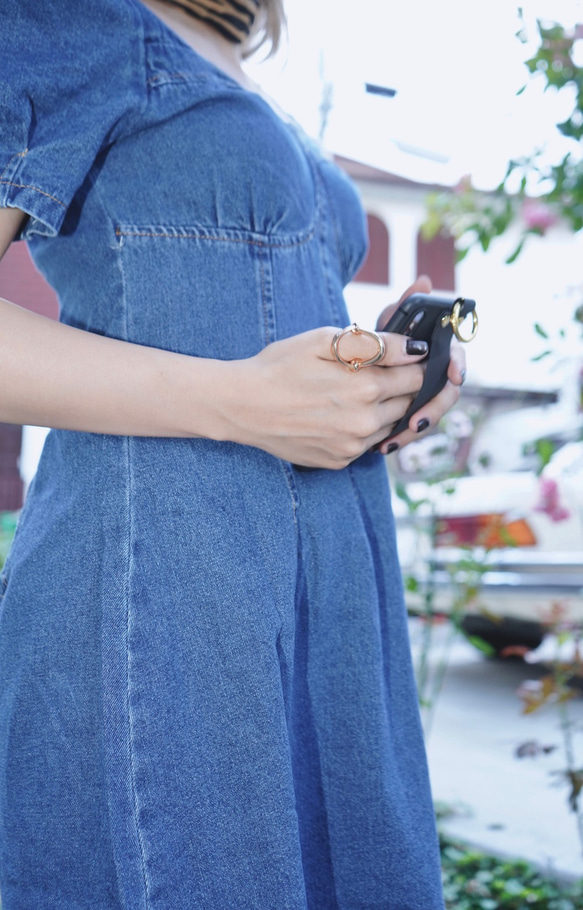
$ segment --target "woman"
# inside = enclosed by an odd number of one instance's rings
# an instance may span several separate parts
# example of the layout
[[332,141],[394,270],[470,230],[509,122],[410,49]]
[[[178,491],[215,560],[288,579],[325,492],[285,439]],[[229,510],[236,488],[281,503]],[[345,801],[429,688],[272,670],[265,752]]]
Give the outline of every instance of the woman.
[[[423,350],[387,333],[385,355],[375,366],[351,371],[336,361],[330,346],[334,333],[348,322],[341,291],[362,260],[365,247],[362,212],[351,184],[263,99],[241,69],[243,55],[265,30],[278,33],[277,3],[221,0],[54,2],[8,0],[0,13],[3,91],[0,195],[2,250],[19,234],[27,240],[37,265],[59,293],[62,325],[51,323],[3,301],[0,307],[0,420],[52,426],[2,577],[0,627],[0,885],[4,910],[58,910],[379,908],[442,909],[437,851],[383,458],[375,450],[421,386]],[[462,378],[460,359],[450,365],[450,383],[394,442],[405,444],[454,404]],[[342,338],[344,360],[369,359],[378,352],[375,338]]]

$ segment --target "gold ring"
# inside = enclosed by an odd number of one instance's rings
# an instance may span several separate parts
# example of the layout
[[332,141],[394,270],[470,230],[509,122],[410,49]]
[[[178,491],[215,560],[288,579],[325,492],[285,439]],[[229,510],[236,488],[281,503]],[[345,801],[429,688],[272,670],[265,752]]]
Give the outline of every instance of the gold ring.
[[451,314],[444,316],[440,322],[444,328],[447,324],[451,324],[453,332],[457,339],[461,342],[468,343],[475,337],[478,329],[478,317],[475,309],[471,310],[470,314],[472,319],[472,326],[469,337],[463,337],[460,331],[460,325],[465,320],[465,316],[460,320],[461,309],[465,301],[464,298],[459,298],[453,305]]
[[[332,351],[337,361],[355,373],[365,367],[372,366],[382,359],[385,353],[385,344],[384,340],[377,332],[365,330],[361,328],[355,323],[336,333],[332,341]],[[378,347],[378,351],[374,356],[368,359],[354,358],[350,360],[344,359],[340,354],[338,348],[341,337],[349,333],[356,335],[365,335],[376,340]]]

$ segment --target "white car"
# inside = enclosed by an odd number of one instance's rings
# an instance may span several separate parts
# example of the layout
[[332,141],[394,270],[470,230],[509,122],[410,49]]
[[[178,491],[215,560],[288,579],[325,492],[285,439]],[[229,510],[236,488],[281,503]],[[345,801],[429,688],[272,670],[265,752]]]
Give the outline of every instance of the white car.
[[466,633],[486,641],[496,653],[515,646],[538,647],[550,626],[583,627],[583,442],[569,442],[557,451],[539,477],[533,470],[485,474],[432,483],[413,481],[395,489],[402,494],[393,496],[399,551],[404,574],[408,607],[414,613],[452,614]]

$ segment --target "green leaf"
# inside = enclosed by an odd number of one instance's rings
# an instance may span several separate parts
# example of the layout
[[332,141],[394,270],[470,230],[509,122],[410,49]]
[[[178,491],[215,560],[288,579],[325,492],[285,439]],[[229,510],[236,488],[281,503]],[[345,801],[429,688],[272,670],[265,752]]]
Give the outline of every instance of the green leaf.
[[535,356],[531,358],[531,362],[537,362],[552,354],[552,350],[546,350],[540,354]]
[[542,470],[549,462],[556,449],[555,443],[547,439],[538,439],[535,444],[535,448],[540,460],[540,464],[538,472],[540,474]]
[[490,657],[494,657],[496,655],[496,651],[494,647],[487,642],[481,638],[477,636],[472,635],[467,637],[467,639],[473,646],[486,655]]
[[523,249],[526,241],[526,237],[523,237],[513,252],[510,256],[506,258],[505,263],[509,265],[515,262],[519,256]]
[[548,339],[549,337],[548,333],[544,330],[542,326],[538,322],[534,324],[534,329],[537,334],[545,339]]

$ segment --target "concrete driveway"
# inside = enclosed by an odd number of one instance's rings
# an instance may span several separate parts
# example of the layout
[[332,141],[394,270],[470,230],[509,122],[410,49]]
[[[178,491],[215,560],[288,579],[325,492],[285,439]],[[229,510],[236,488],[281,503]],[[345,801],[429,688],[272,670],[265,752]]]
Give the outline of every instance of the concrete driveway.
[[[463,639],[459,637],[452,648],[445,684],[437,702],[427,742],[430,769],[435,801],[450,805],[457,813],[443,825],[447,832],[495,854],[527,859],[546,871],[568,879],[583,877],[582,848],[578,838],[576,818],[567,806],[567,785],[558,785],[553,772],[565,769],[565,756],[556,708],[544,707],[529,715],[521,714],[522,704],[516,693],[523,681],[540,678],[546,671],[542,665],[487,660]],[[577,767],[583,767],[583,698],[569,702],[569,712],[572,719]],[[535,757],[516,758],[516,748],[527,742],[559,748]],[[419,654],[420,620],[411,619],[411,638],[414,657]],[[448,626],[438,629],[436,655],[446,635]]]

